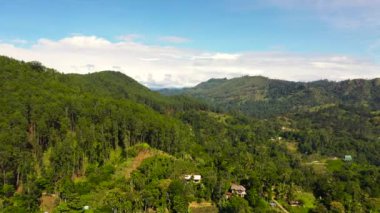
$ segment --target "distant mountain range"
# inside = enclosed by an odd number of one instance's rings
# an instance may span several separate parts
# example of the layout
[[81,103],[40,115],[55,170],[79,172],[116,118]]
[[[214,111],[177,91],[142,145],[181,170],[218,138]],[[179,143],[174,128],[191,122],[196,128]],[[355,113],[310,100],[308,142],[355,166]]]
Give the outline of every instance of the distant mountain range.
[[296,82],[270,79],[262,76],[246,76],[242,77],[229,79],[213,79],[203,82],[192,88],[176,89],[162,89],[158,91],[165,95],[185,95],[201,99],[208,102],[215,107],[220,107],[227,110],[240,111],[248,115],[262,118],[269,117],[291,112],[297,112],[305,110],[311,107],[315,107],[325,105],[333,105],[340,104],[361,107],[367,107],[372,110],[380,110],[380,79],[367,80],[359,79],[336,82],[325,80],[310,82]]

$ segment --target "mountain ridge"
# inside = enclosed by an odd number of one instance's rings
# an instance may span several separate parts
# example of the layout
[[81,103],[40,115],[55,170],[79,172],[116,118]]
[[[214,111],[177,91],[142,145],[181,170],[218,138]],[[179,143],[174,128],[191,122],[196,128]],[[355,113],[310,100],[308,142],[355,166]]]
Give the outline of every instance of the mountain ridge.
[[[364,212],[380,209],[377,203],[380,199],[380,157],[378,153],[380,146],[380,111],[373,111],[373,100],[359,95],[372,94],[373,87],[366,82],[358,81],[341,85],[337,94],[347,92],[343,103],[331,104],[334,96],[324,97],[325,82],[316,82],[309,93],[310,101],[297,92],[305,90],[306,86],[277,80],[272,88],[268,79],[256,77],[255,85],[246,88],[242,82],[221,80],[224,86],[218,86],[219,80],[210,80],[214,87],[204,86],[207,90],[217,87],[213,91],[217,96],[221,90],[237,86],[235,90],[226,94],[232,98],[226,100],[233,105],[253,94],[256,99],[274,98],[263,109],[255,108],[263,113],[267,111],[280,115],[260,119],[245,115],[240,111],[223,112],[212,108],[192,96],[164,96],[152,91],[122,73],[109,71],[83,75],[60,73],[37,62],[24,62],[0,56],[0,210],[5,213],[24,212],[83,212],[85,206],[91,212],[184,212],[200,210],[196,207],[207,206],[214,212],[272,212],[277,209],[269,204],[274,197],[290,212],[324,212],[336,210],[336,206],[351,212]],[[245,187],[247,192],[245,197],[235,196],[230,190],[231,184],[239,184]],[[273,111],[279,108],[278,102],[292,108],[290,101],[299,100],[293,112]],[[197,183],[185,180],[184,175],[201,175],[201,181]],[[327,104],[310,107],[315,101],[323,98]],[[307,204],[296,207],[288,205],[295,200]],[[345,155],[351,155],[350,163],[343,160]],[[368,100],[368,106],[361,104],[359,100]],[[235,101],[233,96],[242,92],[244,96],[238,96]],[[252,110],[252,104],[241,105]],[[249,84],[252,79],[247,77],[244,83]],[[223,102],[225,93],[218,97]]]
[[[223,106],[228,110],[236,110],[241,111],[251,116],[262,117],[274,116],[293,111],[298,110],[299,107],[314,107],[320,105],[335,103],[342,103],[354,105],[360,104],[367,105],[374,109],[379,109],[380,105],[376,104],[380,101],[380,78],[370,79],[371,80],[362,79],[358,79],[338,81],[321,80],[309,82],[299,82],[271,79],[261,76],[244,76],[242,77],[227,79],[210,79],[209,81],[203,82],[194,87],[181,89],[172,91],[165,89],[158,91],[162,94],[167,95],[185,95],[201,99],[210,103],[215,106]],[[271,112],[270,109],[273,105],[278,108],[279,112]]]

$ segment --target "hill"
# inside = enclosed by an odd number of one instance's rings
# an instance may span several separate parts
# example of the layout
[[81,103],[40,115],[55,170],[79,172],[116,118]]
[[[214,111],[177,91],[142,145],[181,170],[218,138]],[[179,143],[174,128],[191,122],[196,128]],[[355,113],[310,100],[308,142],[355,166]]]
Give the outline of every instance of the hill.
[[86,75],[70,74],[65,76],[67,82],[70,82],[71,86],[76,87],[79,91],[88,93],[97,94],[104,96],[107,96],[118,99],[126,99],[146,105],[162,113],[167,113],[173,110],[188,108],[206,108],[205,104],[188,97],[180,96],[176,96],[169,98],[163,96],[158,93],[147,88],[131,78],[119,72],[111,71],[103,71],[101,72],[91,73]]
[[[334,82],[325,80],[310,82],[295,82],[271,79],[260,76],[245,76],[240,78],[226,79],[211,79],[194,87],[175,91],[176,95],[180,94],[201,99],[213,106],[219,110],[236,114],[242,114],[261,119],[277,119],[277,122],[282,124],[283,132],[281,136],[286,138],[304,141],[299,146],[299,150],[304,153],[321,153],[325,155],[336,156],[342,151],[342,147],[347,147],[346,152],[355,153],[355,157],[365,159],[376,165],[380,165],[380,159],[374,150],[380,150],[380,133],[379,118],[380,104],[380,79],[365,80],[359,79]],[[160,90],[161,94],[170,95],[170,90]],[[329,143],[328,147],[321,144]],[[328,139],[323,135],[329,135]]]
[[[108,71],[84,75],[62,74],[37,62],[24,62],[0,56],[0,212],[40,212],[46,210],[57,212],[83,212],[86,207],[91,212],[179,212],[198,211],[241,212],[272,212],[280,209],[269,204],[278,202],[289,211],[317,212],[336,211],[364,212],[379,209],[378,202],[380,197],[379,140],[379,114],[374,103],[362,104],[347,104],[352,100],[309,107],[289,114],[259,119],[237,113],[221,113],[190,97],[166,97],[150,90],[122,73]],[[244,198],[237,195],[229,188],[233,184],[241,184],[247,190]],[[205,91],[230,81],[223,78],[201,86]],[[255,88],[263,88],[271,80],[260,77],[255,80]],[[185,175],[201,175],[200,182],[185,179]],[[372,100],[378,96],[370,92],[363,100]],[[257,92],[256,97],[267,99],[266,95]],[[345,155],[351,155],[350,161],[343,161]],[[302,204],[298,207],[290,206],[296,201]],[[237,83],[229,83],[229,88]]]
[[202,83],[192,88],[187,88],[180,90],[173,91],[165,89],[160,91],[163,94],[169,95],[174,94],[184,94],[204,100],[215,106],[223,106],[223,109],[231,111],[239,111],[251,116],[261,118],[265,118],[307,110],[312,107],[322,106],[328,104],[343,105],[361,107],[366,107],[372,110],[380,110],[380,79],[366,80],[358,79],[335,82],[324,80],[312,82],[294,82],[270,79],[260,76],[244,76],[244,77],[229,79],[212,79]]

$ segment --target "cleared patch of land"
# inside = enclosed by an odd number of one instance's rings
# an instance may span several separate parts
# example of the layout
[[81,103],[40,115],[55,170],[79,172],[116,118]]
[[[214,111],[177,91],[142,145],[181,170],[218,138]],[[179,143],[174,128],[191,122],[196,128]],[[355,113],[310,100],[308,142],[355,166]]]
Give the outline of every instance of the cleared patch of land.
[[219,212],[217,207],[210,202],[199,202],[201,203],[195,202],[191,202],[189,205],[189,209],[191,213],[215,213]]
[[149,149],[145,149],[147,150],[143,150],[140,152],[138,154],[133,160],[130,166],[126,168],[125,172],[125,176],[126,178],[130,178],[130,176],[132,173],[134,171],[139,167],[144,160],[157,154],[157,152],[155,152]]
[[306,213],[310,211],[310,209],[316,208],[315,207],[315,200],[316,200],[313,194],[308,192],[297,192],[295,195],[295,200],[297,200],[302,201],[303,205],[301,206],[294,206],[290,207],[290,212],[293,213]]
[[59,202],[59,198],[54,194],[43,194],[40,199],[41,204],[40,205],[40,209],[44,212],[52,212],[58,203]]

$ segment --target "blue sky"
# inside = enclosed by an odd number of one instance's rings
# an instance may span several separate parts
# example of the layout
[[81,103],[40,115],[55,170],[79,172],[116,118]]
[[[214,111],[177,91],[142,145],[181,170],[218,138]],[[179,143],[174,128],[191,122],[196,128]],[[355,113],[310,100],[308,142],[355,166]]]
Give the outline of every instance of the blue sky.
[[[65,72],[87,72],[96,70],[117,68],[149,86],[191,86],[210,77],[234,77],[246,74],[254,75],[259,74],[282,79],[307,81],[328,78],[332,80],[359,77],[367,78],[380,76],[378,65],[380,58],[380,12],[380,0],[195,0],[112,0],[108,1],[102,0],[14,0],[1,2],[0,13],[0,54],[7,55],[26,60],[39,60],[48,65]],[[73,62],[69,53],[78,56],[82,51],[83,60]],[[123,64],[121,58],[118,62],[113,54],[124,55],[129,64]],[[103,56],[101,62],[97,63],[98,52],[112,52]],[[181,55],[180,59],[164,58],[160,55]],[[197,73],[198,77],[190,80],[185,80]],[[135,63],[133,59],[140,59],[145,62]],[[279,68],[290,67],[281,73]],[[61,59],[67,59],[72,64],[68,64]],[[170,71],[174,64],[177,70]],[[95,57],[89,57],[88,51]],[[295,73],[286,76],[290,71]],[[80,50],[74,46],[80,45]],[[103,49],[99,50],[100,43]],[[53,57],[46,54],[57,55]],[[154,57],[154,53],[160,56]]]

